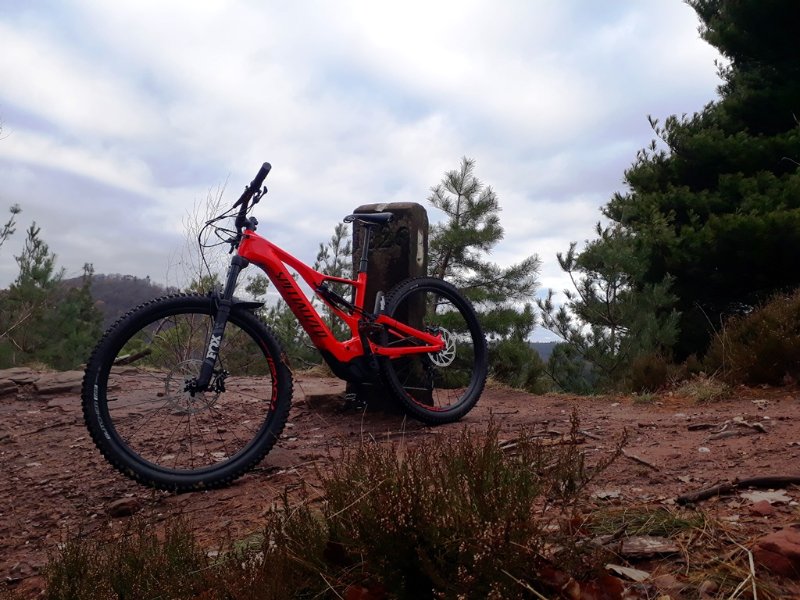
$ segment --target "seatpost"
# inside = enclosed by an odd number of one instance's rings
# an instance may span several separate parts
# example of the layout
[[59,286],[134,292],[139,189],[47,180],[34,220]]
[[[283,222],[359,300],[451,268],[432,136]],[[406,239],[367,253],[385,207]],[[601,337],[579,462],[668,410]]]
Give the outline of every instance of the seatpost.
[[365,223],[363,226],[364,230],[364,235],[362,251],[358,272],[361,273],[366,273],[368,269],[368,264],[369,246],[371,239],[372,229],[373,225]]

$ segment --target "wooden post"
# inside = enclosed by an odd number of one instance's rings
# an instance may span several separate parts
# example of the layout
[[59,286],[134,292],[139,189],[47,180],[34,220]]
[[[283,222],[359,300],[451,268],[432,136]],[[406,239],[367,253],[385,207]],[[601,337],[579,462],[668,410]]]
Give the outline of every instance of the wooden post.
[[[428,220],[425,208],[417,203],[364,204],[354,210],[359,213],[391,212],[394,216],[392,222],[386,226],[375,230],[371,243],[368,270],[368,285],[366,290],[365,309],[377,312],[376,300],[380,300],[380,294],[387,294],[394,286],[408,278],[427,275],[428,235]],[[349,399],[353,399],[360,405],[368,405],[370,409],[387,410],[393,412],[400,412],[400,407],[389,391],[377,382],[359,386],[349,383],[346,390]],[[363,239],[363,227],[356,222],[353,229],[353,271],[357,270]]]

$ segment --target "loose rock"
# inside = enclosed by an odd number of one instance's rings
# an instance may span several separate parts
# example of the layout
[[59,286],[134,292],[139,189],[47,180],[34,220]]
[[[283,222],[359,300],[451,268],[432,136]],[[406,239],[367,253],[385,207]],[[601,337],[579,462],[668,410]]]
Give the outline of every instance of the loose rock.
[[753,504],[750,508],[750,512],[755,515],[760,516],[770,516],[776,513],[776,509],[766,500],[762,500]]
[[16,383],[10,380],[6,379],[7,380],[0,380],[0,397],[8,395],[14,395],[18,392],[18,387]]
[[795,527],[787,527],[776,532],[766,535],[757,541],[752,552],[755,562],[767,569],[773,573],[794,579],[800,579],[800,530]]

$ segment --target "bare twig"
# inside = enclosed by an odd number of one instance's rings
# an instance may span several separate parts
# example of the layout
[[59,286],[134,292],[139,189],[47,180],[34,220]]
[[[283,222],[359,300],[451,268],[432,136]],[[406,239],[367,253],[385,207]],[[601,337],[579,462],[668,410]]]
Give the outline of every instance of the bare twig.
[[320,576],[328,587],[340,600],[344,600],[344,599],[334,588],[322,572],[318,572]]
[[515,582],[524,588],[528,591],[532,593],[541,600],[547,600],[547,598],[542,595],[527,583],[519,579],[504,569],[501,571]]
[[29,431],[27,431],[13,435],[17,439],[32,435],[50,429],[59,428],[76,423],[78,419],[68,419],[59,421],[48,424]]
[[581,429],[577,432],[584,436],[594,440],[601,440],[604,439],[600,436],[593,434],[592,433],[582,429]]
[[384,479],[368,490],[363,494],[357,498],[352,502],[338,511],[329,516],[327,520],[331,521],[357,504],[362,500],[371,494],[380,487],[387,481]]
[[660,470],[660,468],[652,463],[638,456],[631,453],[624,449],[622,449],[622,453],[625,457],[630,459],[638,463],[648,467],[655,470]]
[[152,349],[148,348],[132,355],[128,355],[117,358],[114,362],[114,366],[121,366],[130,364],[137,361],[142,358],[146,357],[152,353]]
[[787,476],[759,476],[750,478],[740,479],[736,478],[731,482],[721,484],[695,492],[678,496],[677,503],[682,505],[698,502],[712,497],[731,493],[740,488],[754,487],[755,488],[772,488],[785,487],[792,484],[800,484],[800,475],[791,475]]
[[689,424],[686,428],[690,431],[703,430],[708,429],[712,429],[716,425],[712,423],[695,423],[693,424]]
[[738,416],[737,418],[723,423],[722,427],[713,433],[708,439],[713,440],[741,435],[741,430],[729,429],[730,424],[741,427],[746,427],[761,433],[767,433],[767,430],[762,423],[756,422],[748,422]]
[[29,318],[30,318],[33,313],[33,308],[29,308],[19,319],[17,322],[12,325],[5,331],[0,334],[0,338],[7,336],[11,332],[22,324]]

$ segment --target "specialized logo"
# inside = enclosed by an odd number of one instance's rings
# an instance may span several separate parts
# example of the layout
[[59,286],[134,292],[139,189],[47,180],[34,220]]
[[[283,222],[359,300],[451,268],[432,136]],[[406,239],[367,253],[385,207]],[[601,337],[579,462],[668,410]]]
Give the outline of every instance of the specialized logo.
[[221,341],[221,335],[218,336],[212,335],[209,344],[209,348],[207,353],[206,358],[211,359],[216,359]]
[[277,286],[281,288],[282,294],[286,300],[288,305],[303,327],[312,339],[323,339],[328,336],[327,332],[317,319],[315,313],[307,304],[306,298],[299,292],[293,279],[281,272],[276,275],[275,282]]

